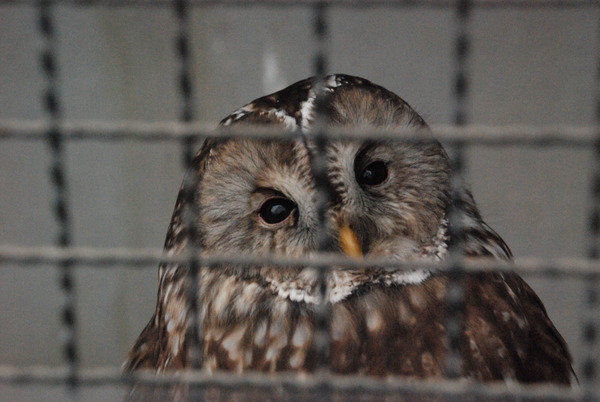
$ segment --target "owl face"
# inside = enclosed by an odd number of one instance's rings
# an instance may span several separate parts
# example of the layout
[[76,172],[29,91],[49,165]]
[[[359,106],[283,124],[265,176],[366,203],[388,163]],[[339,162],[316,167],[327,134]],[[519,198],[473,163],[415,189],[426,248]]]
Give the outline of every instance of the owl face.
[[[310,138],[291,134],[283,140],[231,139],[212,145],[204,173],[199,184],[200,227],[204,233],[204,248],[222,253],[241,252],[295,256],[307,255],[317,250],[320,226],[318,219],[318,193],[311,167],[311,158],[315,158],[315,147]],[[328,180],[327,187],[326,229],[332,240],[332,251],[340,251],[340,228],[349,227],[355,235],[361,250],[365,255],[407,257],[416,256],[432,243],[444,217],[448,196],[450,169],[446,154],[436,141],[410,143],[394,140],[379,141],[331,140],[324,146]],[[336,101],[345,103],[344,113],[329,113],[327,124],[336,127],[386,127],[404,124],[416,128],[427,129],[419,121],[406,119],[407,110],[394,108],[380,98],[366,99],[359,87],[325,97],[325,107],[336,111]],[[275,113],[260,114],[262,124],[280,125],[285,130],[285,122]],[[240,118],[232,124],[241,126],[257,124],[255,114],[248,118]]]

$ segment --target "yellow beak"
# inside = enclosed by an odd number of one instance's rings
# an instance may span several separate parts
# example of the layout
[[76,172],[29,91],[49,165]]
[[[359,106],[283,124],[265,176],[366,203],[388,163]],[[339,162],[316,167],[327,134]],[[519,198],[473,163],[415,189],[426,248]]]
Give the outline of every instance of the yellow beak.
[[343,224],[339,231],[339,239],[340,245],[343,251],[348,255],[355,258],[362,258],[363,255],[360,244],[356,235],[354,231],[350,228],[348,224]]

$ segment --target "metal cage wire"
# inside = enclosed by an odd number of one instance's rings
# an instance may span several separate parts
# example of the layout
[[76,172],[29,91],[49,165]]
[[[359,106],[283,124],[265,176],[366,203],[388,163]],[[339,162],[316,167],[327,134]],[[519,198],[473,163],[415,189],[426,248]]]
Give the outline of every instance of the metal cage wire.
[[[585,277],[588,284],[582,335],[585,349],[591,352],[596,348],[598,325],[594,318],[599,301],[597,283],[600,267],[597,257],[600,232],[600,105],[597,109],[596,127],[555,126],[520,126],[506,127],[469,125],[466,111],[469,83],[470,13],[474,7],[540,7],[563,8],[600,6],[598,0],[430,0],[416,1],[386,0],[259,0],[251,3],[237,0],[178,0],[172,3],[163,0],[129,1],[97,0],[90,1],[76,0],[0,0],[0,3],[31,4],[38,7],[38,28],[44,44],[40,57],[46,88],[41,99],[46,117],[45,121],[0,121],[0,140],[46,141],[51,155],[50,178],[54,192],[53,208],[58,232],[55,247],[21,247],[14,245],[0,245],[0,264],[37,265],[56,265],[61,273],[59,285],[64,299],[61,314],[65,335],[63,349],[64,368],[36,368],[0,367],[0,381],[11,383],[66,383],[74,389],[83,384],[132,384],[140,382],[167,385],[183,382],[200,386],[215,385],[227,387],[269,386],[310,387],[323,390],[404,391],[419,393],[437,393],[448,398],[474,395],[492,397],[512,396],[544,400],[588,400],[600,397],[595,388],[597,365],[593,353],[588,353],[580,375],[581,385],[571,390],[548,385],[527,386],[520,384],[477,384],[446,380],[433,383],[398,379],[393,381],[361,377],[340,377],[327,373],[324,357],[318,375],[307,378],[286,374],[268,376],[256,373],[240,376],[217,375],[209,376],[195,371],[170,375],[154,376],[147,373],[123,374],[117,369],[106,368],[82,369],[79,365],[75,304],[77,291],[72,277],[75,266],[111,267],[118,264],[136,267],[179,259],[165,257],[160,250],[85,248],[72,247],[71,236],[69,190],[63,149],[65,142],[93,140],[112,141],[176,141],[182,143],[182,162],[186,170],[191,166],[197,144],[205,137],[245,135],[270,139],[279,133],[269,129],[242,133],[230,128],[214,129],[212,125],[196,121],[194,116],[195,94],[190,75],[191,67],[189,28],[189,8],[215,4],[234,6],[260,4],[278,7],[297,5],[313,8],[314,70],[316,77],[323,77],[327,70],[329,45],[328,6],[442,7],[455,9],[454,72],[454,125],[433,127],[434,136],[453,148],[455,170],[460,177],[464,164],[463,149],[473,144],[510,145],[540,147],[559,144],[570,147],[592,147],[595,151],[592,202],[589,223],[591,240],[588,259],[516,259],[513,264],[498,262],[473,263],[454,255],[438,267],[453,273],[454,281],[447,301],[451,307],[448,336],[451,347],[447,373],[450,378],[457,377],[460,370],[460,331],[462,296],[460,273],[476,270],[496,270],[547,276]],[[70,3],[84,6],[109,7],[172,7],[178,28],[174,43],[179,65],[177,82],[181,104],[180,121],[155,123],[94,121],[72,122],[63,120],[58,88],[60,83],[56,54],[56,38],[52,7],[55,3]],[[181,260],[191,267],[191,283],[196,284],[200,266],[211,266],[226,262],[239,264],[310,265],[319,268],[323,292],[326,268],[337,263],[349,266],[366,266],[374,261],[358,261],[322,253],[311,259],[289,259],[273,257],[202,255],[192,241],[187,254]],[[318,145],[328,138],[346,137],[375,138],[403,137],[408,141],[417,139],[416,134],[408,130],[360,132],[348,131],[325,131],[318,123],[314,135]],[[197,212],[192,206],[194,180],[185,180],[184,187],[188,206],[185,218],[191,239],[195,236],[194,222]],[[319,333],[321,356],[326,356],[328,335],[327,320],[329,312],[325,302],[319,310]],[[316,155],[313,168],[318,186],[324,194],[324,184],[318,181],[324,176],[322,148]],[[196,370],[200,367],[201,344],[190,348],[190,357]],[[190,291],[191,309],[198,311],[195,296],[197,289],[193,286]],[[193,339],[200,339],[198,325],[193,325]],[[322,219],[326,199],[323,194],[320,210]],[[387,262],[375,261],[384,268]],[[402,268],[414,269],[415,263]]]

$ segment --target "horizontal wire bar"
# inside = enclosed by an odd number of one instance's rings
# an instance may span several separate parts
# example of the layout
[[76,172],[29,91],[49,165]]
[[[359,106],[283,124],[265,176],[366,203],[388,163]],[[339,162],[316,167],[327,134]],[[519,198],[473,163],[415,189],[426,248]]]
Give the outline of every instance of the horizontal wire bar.
[[[310,256],[299,258],[247,255],[240,254],[232,255],[207,255],[201,252],[197,257],[202,265],[210,267],[228,264],[247,266],[269,265],[287,267],[329,267],[333,266],[348,269],[357,269],[377,266],[382,269],[399,270],[429,269],[444,270],[459,264],[465,271],[474,272],[490,271],[515,272],[532,276],[600,277],[600,260],[580,258],[568,258],[550,259],[531,257],[517,258],[511,262],[489,259],[457,258],[445,260],[441,262],[401,262],[377,258],[353,259],[342,254],[330,253],[315,253]],[[119,264],[135,267],[163,263],[189,263],[189,255],[169,257],[163,254],[160,249],[101,248],[83,247],[60,248],[56,247],[25,247],[10,245],[0,245],[0,264],[36,265],[43,264],[54,264],[67,261],[74,264],[113,267]]]
[[[432,125],[432,132],[418,131],[409,128],[393,129],[377,129],[327,128],[327,138],[352,138],[397,139],[420,141],[430,139],[452,142],[466,142],[474,144],[495,145],[558,145],[587,146],[597,143],[600,127],[592,126],[569,126],[565,125],[545,126],[529,126],[513,125],[509,126],[479,125],[456,126],[452,125]],[[153,122],[127,121],[123,122],[101,121],[69,121],[61,124],[59,128],[63,140],[140,141],[177,141],[191,137],[226,137],[273,138],[289,139],[294,137],[292,133],[269,127],[216,127],[216,123],[197,122],[187,123],[173,121]],[[48,126],[44,121],[33,121],[0,120],[0,140],[45,140]]]
[[[505,396],[532,398],[543,400],[578,400],[598,396],[598,390],[576,387],[572,388],[546,384],[527,385],[516,383],[480,383],[461,380],[456,381],[440,379],[435,381],[398,377],[381,378],[358,375],[319,374],[319,376],[304,373],[300,375],[289,373],[268,374],[257,372],[250,372],[243,375],[219,372],[211,374],[199,371],[188,370],[184,372],[165,373],[158,375],[148,371],[140,371],[133,373],[123,373],[120,369],[113,367],[96,367],[78,370],[77,379],[79,386],[114,384],[130,385],[135,384],[176,385],[184,383],[197,386],[248,387],[279,387],[283,386],[300,387],[304,390],[318,389],[326,384],[335,390],[344,391],[393,392],[403,391],[413,393],[430,393],[460,396],[500,397]],[[0,383],[19,384],[41,383],[52,384],[63,384],[69,374],[65,367],[38,366],[28,367],[0,366]]]
[[[383,6],[388,7],[435,8],[449,8],[455,6],[458,0],[187,0],[191,6],[223,5],[224,6],[253,6],[260,5],[283,6],[301,6],[314,5],[318,3],[337,6],[362,8]],[[572,8],[595,6],[600,5],[600,0],[472,0],[472,5],[476,7],[489,8]],[[53,3],[81,6],[141,7],[170,6],[171,0],[54,0]],[[0,0],[0,4],[11,4],[36,5],[40,0]]]

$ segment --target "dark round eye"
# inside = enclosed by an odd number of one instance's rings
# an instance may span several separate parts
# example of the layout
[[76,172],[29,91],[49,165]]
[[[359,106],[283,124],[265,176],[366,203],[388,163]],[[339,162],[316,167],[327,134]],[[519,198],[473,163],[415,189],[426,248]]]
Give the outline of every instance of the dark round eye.
[[388,171],[387,167],[385,163],[381,161],[376,161],[371,163],[362,170],[358,175],[357,179],[359,184],[363,185],[372,186],[377,185],[383,183],[387,179],[388,175]]
[[259,213],[260,218],[267,224],[276,224],[282,222],[293,212],[296,207],[295,203],[290,200],[286,198],[280,197],[276,197],[268,199],[264,202],[260,208]]

